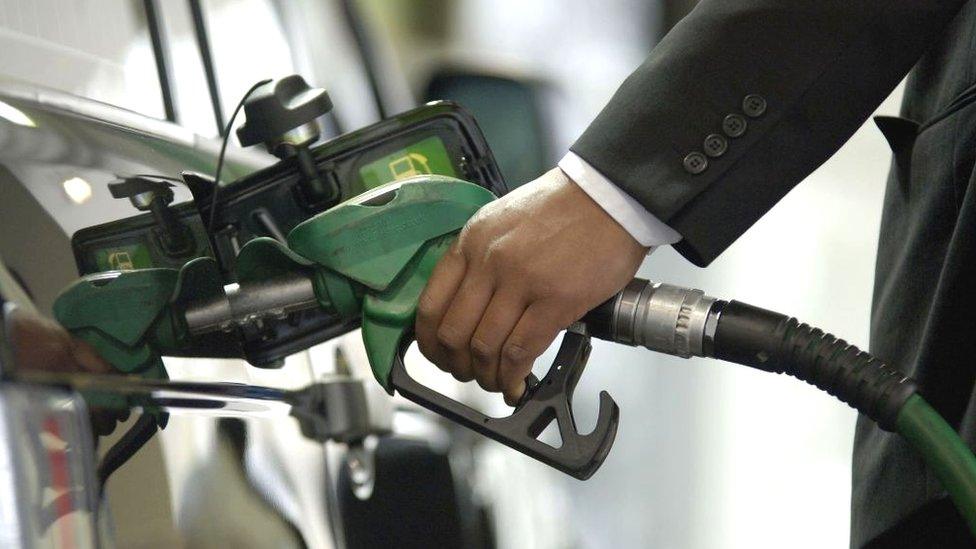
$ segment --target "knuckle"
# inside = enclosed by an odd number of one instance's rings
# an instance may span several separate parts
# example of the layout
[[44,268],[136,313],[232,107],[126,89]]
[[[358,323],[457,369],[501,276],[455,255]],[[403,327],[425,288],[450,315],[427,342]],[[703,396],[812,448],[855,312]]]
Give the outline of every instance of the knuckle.
[[456,370],[450,372],[455,379],[460,382],[468,382],[474,379],[474,377],[472,373],[468,371],[460,371]]
[[461,370],[456,367],[456,364],[451,361],[442,353],[437,353],[431,360],[435,367],[441,371],[453,375]]
[[473,359],[478,362],[484,364],[491,363],[494,355],[494,349],[479,337],[473,337],[470,343],[470,351]]
[[505,372],[500,372],[498,381],[501,388],[506,394],[511,395],[521,396],[524,376],[518,375],[518,372],[510,371]]
[[437,332],[437,341],[440,345],[449,350],[454,351],[460,350],[462,346],[459,340],[459,335],[456,330],[455,330],[449,326],[441,326]]
[[485,259],[490,262],[504,265],[513,263],[515,260],[515,253],[511,246],[506,245],[502,242],[496,242],[486,248]]
[[459,262],[465,262],[466,258],[465,253],[465,246],[468,239],[464,237],[464,232],[462,231],[459,236],[450,247],[446,253],[445,256]]
[[418,300],[417,313],[418,320],[422,322],[434,318],[436,314],[436,304],[434,299],[425,291]]
[[418,333],[416,340],[418,348],[422,355],[432,361],[433,361],[434,357],[435,347],[431,343],[428,338],[422,336]]
[[476,379],[479,386],[486,391],[490,392],[494,392],[498,390],[497,386],[492,379],[487,376],[483,375],[476,375]]
[[502,351],[502,354],[505,360],[511,363],[521,363],[531,358],[531,355],[525,345],[519,342],[514,342],[505,345]]
[[442,264],[444,262],[452,263],[458,266],[465,266],[469,263],[468,259],[469,253],[470,239],[463,229],[458,235],[445,253],[441,260]]
[[551,274],[533,271],[529,273],[529,278],[532,283],[532,293],[539,300],[547,300],[557,301],[560,299],[561,287],[553,281]]
[[505,387],[504,392],[506,400],[511,404],[513,404],[521,398],[526,388],[524,383],[520,380],[515,383],[509,383],[503,386]]
[[443,357],[438,357],[438,359],[432,362],[436,367],[443,372],[448,373],[453,375],[457,371],[452,368],[449,362],[443,359]]
[[455,245],[451,250],[460,255],[464,255],[465,250],[471,247],[472,243],[479,241],[483,230],[477,217],[472,217],[462,229],[459,234]]
[[464,225],[458,233],[458,237],[453,240],[448,248],[448,250],[445,255],[455,259],[463,259],[464,257],[463,250],[465,238],[468,233],[467,225]]
[[442,369],[441,364],[443,361],[440,355],[440,350],[436,345],[431,345],[429,341],[418,339],[417,344],[418,349],[424,357],[437,367]]

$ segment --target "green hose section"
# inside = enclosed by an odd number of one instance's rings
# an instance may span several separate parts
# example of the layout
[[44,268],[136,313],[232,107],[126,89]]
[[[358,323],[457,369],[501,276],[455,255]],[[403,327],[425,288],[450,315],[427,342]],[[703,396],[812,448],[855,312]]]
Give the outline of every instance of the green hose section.
[[968,525],[971,532],[976,536],[976,457],[951,426],[920,396],[914,395],[906,401],[897,418],[897,430],[923,458],[926,463],[934,472]]

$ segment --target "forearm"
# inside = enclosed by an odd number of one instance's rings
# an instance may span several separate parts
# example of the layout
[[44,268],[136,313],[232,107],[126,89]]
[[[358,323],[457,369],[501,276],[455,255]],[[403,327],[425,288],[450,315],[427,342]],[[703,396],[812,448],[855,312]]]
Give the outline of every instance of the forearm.
[[[963,2],[774,0],[705,0],[656,47],[644,64],[627,79],[607,106],[572,147],[573,151],[683,237],[677,248],[694,262],[706,265],[767,211],[795,185],[830,156],[853,133],[929,47]],[[745,129],[737,129],[726,122],[730,114],[745,122]],[[717,148],[705,146],[710,135],[725,145]],[[745,98],[761,96],[763,109]]]

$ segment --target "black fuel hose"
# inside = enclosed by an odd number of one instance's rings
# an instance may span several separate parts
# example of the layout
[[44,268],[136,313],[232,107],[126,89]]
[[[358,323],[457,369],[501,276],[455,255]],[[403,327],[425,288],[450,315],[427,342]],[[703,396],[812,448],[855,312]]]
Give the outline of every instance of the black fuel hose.
[[697,356],[712,357],[774,373],[785,373],[811,384],[850,405],[888,431],[900,433],[923,459],[940,481],[976,537],[976,456],[956,432],[922,397],[914,380],[854,345],[791,317],[736,301],[726,302],[706,296],[700,291],[636,279],[625,290],[590,313],[583,319],[592,336],[684,357]]
[[848,404],[878,423],[884,430],[897,431],[897,417],[909,398],[918,392],[915,381],[845,341],[787,316],[736,301],[726,303],[718,302],[712,307],[719,314],[713,341],[712,357],[774,373],[785,373],[811,384]]
[[728,304],[715,303],[719,310],[712,351],[715,358],[775,373],[785,373],[811,384],[843,401],[874,421],[883,429],[901,434],[932,469],[972,531],[976,536],[976,457],[955,431],[920,395],[915,381],[867,353],[830,334],[786,316],[732,300]]

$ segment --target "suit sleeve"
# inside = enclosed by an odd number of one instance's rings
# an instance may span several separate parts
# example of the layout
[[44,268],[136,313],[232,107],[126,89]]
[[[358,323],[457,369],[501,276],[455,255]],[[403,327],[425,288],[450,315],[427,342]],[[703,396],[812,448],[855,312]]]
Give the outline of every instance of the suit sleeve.
[[693,263],[704,267],[729,246],[802,179],[824,162],[845,142],[898,83],[940,34],[964,2],[925,0],[704,0],[656,46],[645,62],[628,77],[605,108],[570,149],[637,200],[646,210],[684,236],[675,248]]

